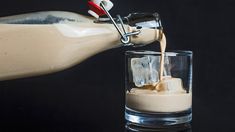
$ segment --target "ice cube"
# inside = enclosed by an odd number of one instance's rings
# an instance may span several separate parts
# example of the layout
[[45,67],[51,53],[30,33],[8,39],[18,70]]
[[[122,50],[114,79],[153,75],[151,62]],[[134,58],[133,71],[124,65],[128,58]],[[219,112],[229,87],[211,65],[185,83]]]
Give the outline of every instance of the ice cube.
[[183,89],[182,80],[179,78],[165,78],[159,82],[156,86],[156,90],[159,92],[163,92],[174,93],[178,93],[186,91]]
[[[150,56],[146,56],[139,58],[132,58],[131,61],[131,67],[133,79],[133,81],[137,87],[142,87],[146,85],[154,85],[159,81],[160,63],[160,56],[154,56],[148,55]],[[170,62],[168,57],[165,57],[164,70],[163,75],[166,76],[171,76],[170,71],[169,64]]]

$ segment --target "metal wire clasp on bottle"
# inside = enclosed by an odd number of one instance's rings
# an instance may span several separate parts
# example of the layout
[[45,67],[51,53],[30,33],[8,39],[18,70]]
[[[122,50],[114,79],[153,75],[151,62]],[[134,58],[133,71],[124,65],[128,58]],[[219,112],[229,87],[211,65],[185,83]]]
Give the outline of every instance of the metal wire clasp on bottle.
[[103,2],[101,2],[100,5],[102,7],[106,14],[108,16],[112,23],[115,27],[121,36],[121,40],[120,40],[125,46],[129,45],[133,45],[130,43],[130,36],[132,36],[140,34],[141,31],[139,30],[131,32],[126,32],[126,30],[125,30],[123,22],[120,15],[117,15],[117,18],[121,25],[122,29],[122,32],[121,30],[118,26],[116,22],[115,22],[113,18],[105,7]]

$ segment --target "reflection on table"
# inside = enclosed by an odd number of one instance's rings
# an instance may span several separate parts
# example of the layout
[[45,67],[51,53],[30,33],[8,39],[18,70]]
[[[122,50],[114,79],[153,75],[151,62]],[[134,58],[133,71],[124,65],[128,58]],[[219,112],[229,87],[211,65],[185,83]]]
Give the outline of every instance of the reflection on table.
[[148,128],[136,126],[132,124],[126,123],[125,130],[125,132],[192,132],[192,129],[191,124],[187,123],[187,124],[178,125],[170,127],[164,128]]

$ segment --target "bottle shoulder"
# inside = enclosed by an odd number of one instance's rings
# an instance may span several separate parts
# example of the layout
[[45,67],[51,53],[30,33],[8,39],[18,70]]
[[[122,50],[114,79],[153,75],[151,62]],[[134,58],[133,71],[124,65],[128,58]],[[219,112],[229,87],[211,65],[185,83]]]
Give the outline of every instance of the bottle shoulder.
[[2,17],[0,17],[0,23],[3,24],[53,24],[60,23],[65,21],[78,22],[93,22],[94,20],[94,18],[76,13],[64,11],[43,11],[41,12],[36,12],[23,14],[10,16]]

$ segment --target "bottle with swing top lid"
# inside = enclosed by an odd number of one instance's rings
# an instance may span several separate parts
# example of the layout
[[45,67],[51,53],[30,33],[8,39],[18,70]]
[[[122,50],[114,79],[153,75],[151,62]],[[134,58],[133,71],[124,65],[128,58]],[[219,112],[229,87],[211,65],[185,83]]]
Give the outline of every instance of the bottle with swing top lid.
[[[0,18],[0,61],[3,62],[0,66],[0,80],[5,80],[42,75],[59,71],[66,69],[80,63],[86,59],[96,54],[108,49],[120,46],[133,44],[132,45],[148,44],[155,41],[159,38],[159,34],[160,26],[157,17],[153,14],[139,13],[135,13],[125,17],[118,17],[114,19],[121,30],[121,33],[129,37],[128,43],[122,43],[122,37],[115,27],[114,27],[109,18],[103,18],[95,19],[95,18],[78,14],[69,12],[55,11],[47,11],[45,12],[38,12],[13,16],[3,17]],[[119,23],[123,20],[123,24]]]

